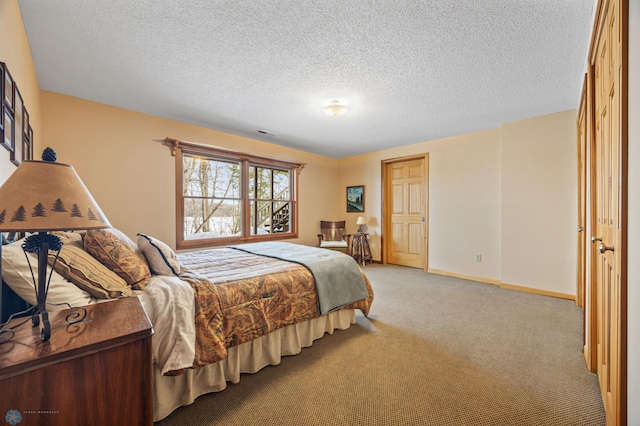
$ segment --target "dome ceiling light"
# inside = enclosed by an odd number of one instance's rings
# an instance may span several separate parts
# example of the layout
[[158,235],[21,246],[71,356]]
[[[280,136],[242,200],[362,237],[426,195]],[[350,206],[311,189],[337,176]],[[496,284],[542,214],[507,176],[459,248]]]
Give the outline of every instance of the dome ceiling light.
[[324,112],[330,115],[336,116],[341,115],[347,112],[348,111],[348,107],[340,102],[339,100],[333,100],[330,104],[323,107]]

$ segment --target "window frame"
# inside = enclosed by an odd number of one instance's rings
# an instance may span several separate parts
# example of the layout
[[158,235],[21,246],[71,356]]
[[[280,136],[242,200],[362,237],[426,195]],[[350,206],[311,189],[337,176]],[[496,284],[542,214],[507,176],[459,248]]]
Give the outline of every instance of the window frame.
[[[299,174],[305,164],[280,160],[227,150],[212,146],[166,138],[165,142],[172,147],[172,154],[175,158],[176,195],[176,249],[192,249],[264,241],[269,241],[298,238],[298,198]],[[242,208],[242,231],[240,236],[223,237],[191,240],[185,239],[184,216],[185,197],[184,192],[183,159],[184,155],[197,156],[214,160],[239,162],[241,169],[240,196]],[[289,232],[270,234],[251,234],[251,209],[250,204],[252,200],[249,193],[249,166],[262,167],[289,171],[290,175],[290,227]]]

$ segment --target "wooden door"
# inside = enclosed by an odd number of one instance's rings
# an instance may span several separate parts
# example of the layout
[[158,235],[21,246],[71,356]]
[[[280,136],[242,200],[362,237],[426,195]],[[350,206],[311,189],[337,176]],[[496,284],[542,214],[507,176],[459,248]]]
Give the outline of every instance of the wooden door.
[[428,156],[422,156],[418,158],[389,162],[385,164],[385,229],[386,233],[385,244],[386,262],[399,265],[427,269],[426,254],[426,239],[427,235],[426,218],[427,181],[428,171]]
[[626,121],[623,105],[626,99],[622,89],[623,81],[623,65],[621,13],[620,6],[623,1],[613,0],[600,3],[599,19],[596,28],[595,48],[591,57],[594,75],[595,164],[596,206],[594,214],[596,219],[594,240],[598,249],[594,260],[596,267],[595,283],[596,287],[596,317],[597,371],[607,419],[607,425],[621,425],[626,423],[626,276],[624,266],[623,224],[624,186],[623,176],[627,174],[622,168],[626,154],[623,150]]

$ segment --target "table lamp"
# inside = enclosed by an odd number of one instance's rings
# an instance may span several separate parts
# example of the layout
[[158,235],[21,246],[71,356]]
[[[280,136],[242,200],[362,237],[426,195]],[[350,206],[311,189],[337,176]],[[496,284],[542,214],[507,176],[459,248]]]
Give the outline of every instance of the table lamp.
[[360,215],[357,219],[356,224],[359,225],[358,231],[356,232],[360,233],[364,232],[363,231],[362,225],[365,225],[366,223],[365,217],[361,216]]
[[[31,316],[33,327],[39,326],[42,322],[41,333],[42,342],[50,339],[50,326],[46,305],[48,288],[47,271],[49,250],[55,252],[55,260],[63,244],[59,237],[48,232],[53,231],[63,231],[97,229],[110,227],[110,224],[72,166],[66,164],[56,163],[57,157],[54,150],[48,148],[43,152],[42,161],[24,160],[0,188],[0,232],[27,232],[32,234],[24,239],[22,246],[30,266],[28,253],[36,253],[38,261],[38,277],[33,276],[37,303]],[[13,329],[5,330],[0,329],[0,334],[8,332],[13,336]],[[72,322],[83,321],[83,317]]]

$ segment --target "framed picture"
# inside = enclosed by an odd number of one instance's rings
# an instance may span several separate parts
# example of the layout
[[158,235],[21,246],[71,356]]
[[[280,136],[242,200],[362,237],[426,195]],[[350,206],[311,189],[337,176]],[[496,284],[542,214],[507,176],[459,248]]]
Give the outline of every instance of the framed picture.
[[20,165],[23,160],[23,155],[24,143],[22,135],[20,135],[20,131],[16,128],[14,128],[14,148],[11,152],[10,157],[11,162],[18,166]]
[[4,101],[5,105],[11,110],[13,111],[14,105],[14,82],[6,66],[7,65],[3,65],[4,81],[3,85]]
[[22,151],[23,129],[23,120],[24,106],[23,101],[21,95],[17,89],[17,87],[14,87],[14,148],[12,157],[12,161],[17,165],[22,161]]
[[20,92],[14,87],[14,126],[13,149],[10,158],[13,163],[18,166],[20,165],[23,159],[23,122],[24,104]]
[[[4,102],[3,100],[4,98],[4,84],[5,80],[4,76],[5,74],[4,70],[5,66],[4,63],[0,62],[0,109],[2,109],[2,106]],[[0,121],[4,121],[2,120],[0,120]]]
[[27,135],[25,138],[25,146],[23,154],[23,159],[26,160],[32,160],[33,158],[33,131],[31,126],[29,125],[27,133]]
[[347,200],[347,212],[364,212],[364,186],[363,185],[359,186],[355,186],[347,187],[346,202]]
[[23,107],[24,112],[23,125],[23,132],[25,136],[28,136],[29,124],[29,113],[28,113],[26,108]]
[[8,150],[12,152],[14,148],[14,123],[13,116],[6,106],[3,110],[4,134],[3,136],[2,145]]

